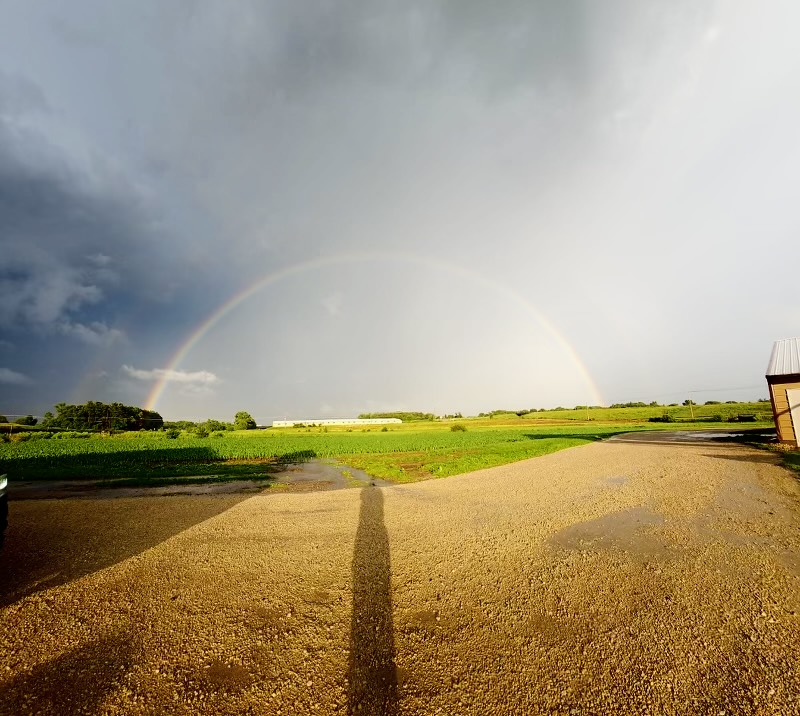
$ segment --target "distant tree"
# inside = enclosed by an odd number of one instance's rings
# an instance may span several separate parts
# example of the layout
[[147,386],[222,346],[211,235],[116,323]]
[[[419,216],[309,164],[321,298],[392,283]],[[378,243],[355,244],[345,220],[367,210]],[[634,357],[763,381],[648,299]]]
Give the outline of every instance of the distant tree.
[[397,418],[404,422],[419,421],[432,421],[436,419],[435,415],[431,413],[426,413],[415,411],[406,411],[404,412],[365,413],[358,415],[358,419],[370,419],[393,418]]
[[249,413],[245,411],[240,411],[236,413],[234,420],[234,425],[237,430],[246,430],[255,429],[257,426],[255,421]]
[[9,422],[7,417],[3,415],[0,415],[0,423],[7,423]]
[[164,422],[163,427],[167,429],[173,429],[190,431],[194,429],[197,425],[195,422],[187,420],[181,420],[179,421],[170,421]]
[[33,426],[37,425],[38,420],[31,415],[26,415],[28,416],[20,417],[14,421],[16,425]]
[[75,431],[100,430],[106,431],[117,430],[139,431],[144,430],[160,430],[163,426],[163,420],[159,413],[133,406],[127,406],[117,402],[109,404],[96,401],[90,401],[85,404],[79,405],[73,405],[61,403],[55,405],[56,415],[49,413],[44,417],[43,426],[49,428],[61,428]]
[[696,405],[696,403],[690,399],[686,399],[682,404],[684,406]]
[[716,405],[720,404],[720,401],[712,400],[707,400],[709,401],[705,401],[704,405]]

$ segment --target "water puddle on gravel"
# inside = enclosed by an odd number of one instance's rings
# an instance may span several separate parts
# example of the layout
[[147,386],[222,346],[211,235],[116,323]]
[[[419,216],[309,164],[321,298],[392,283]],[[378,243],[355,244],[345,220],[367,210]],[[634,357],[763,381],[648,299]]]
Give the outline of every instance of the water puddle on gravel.
[[665,554],[669,549],[666,540],[648,528],[664,524],[664,517],[644,507],[640,506],[605,515],[595,519],[571,525],[556,532],[550,539],[551,544],[564,549],[588,551],[619,550],[642,556],[650,557]]
[[28,481],[14,484],[10,495],[11,499],[60,499],[69,498],[100,499],[149,496],[154,497],[185,495],[263,494],[272,488],[285,492],[305,492],[360,487],[371,485],[382,487],[392,483],[369,476],[366,472],[330,461],[314,459],[307,462],[288,464],[267,480],[238,480],[222,479],[215,481],[212,475],[185,476],[174,479],[174,484],[154,486],[133,486],[115,485],[113,480]]

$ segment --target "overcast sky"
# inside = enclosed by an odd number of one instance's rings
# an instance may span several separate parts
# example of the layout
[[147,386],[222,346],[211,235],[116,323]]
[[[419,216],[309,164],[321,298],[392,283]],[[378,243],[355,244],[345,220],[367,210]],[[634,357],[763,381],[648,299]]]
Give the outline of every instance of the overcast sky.
[[244,409],[259,419],[350,416],[366,411],[411,409],[442,413],[645,400],[719,399],[765,397],[764,373],[774,339],[800,335],[800,52],[796,49],[800,7],[794,1],[614,1],[446,0],[166,2],[0,0],[0,414],[43,413],[57,402],[114,401],[155,407],[166,418],[229,418]]

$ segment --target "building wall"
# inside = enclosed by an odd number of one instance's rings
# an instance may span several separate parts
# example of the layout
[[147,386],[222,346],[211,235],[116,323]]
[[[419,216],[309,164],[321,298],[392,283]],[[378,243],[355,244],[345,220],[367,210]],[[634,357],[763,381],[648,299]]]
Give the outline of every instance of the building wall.
[[779,442],[797,444],[797,438],[789,410],[789,404],[787,394],[787,389],[800,389],[800,375],[782,376],[768,377],[771,399]]

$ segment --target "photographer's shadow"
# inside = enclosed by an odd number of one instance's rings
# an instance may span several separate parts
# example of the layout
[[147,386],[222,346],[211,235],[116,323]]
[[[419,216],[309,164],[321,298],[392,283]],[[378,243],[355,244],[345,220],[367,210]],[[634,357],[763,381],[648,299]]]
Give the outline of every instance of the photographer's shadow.
[[391,571],[388,535],[384,522],[382,489],[372,486],[362,488],[360,513],[352,564],[353,588],[353,600],[348,677],[348,714],[394,714],[397,701],[397,688],[391,592]]

